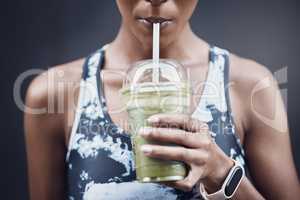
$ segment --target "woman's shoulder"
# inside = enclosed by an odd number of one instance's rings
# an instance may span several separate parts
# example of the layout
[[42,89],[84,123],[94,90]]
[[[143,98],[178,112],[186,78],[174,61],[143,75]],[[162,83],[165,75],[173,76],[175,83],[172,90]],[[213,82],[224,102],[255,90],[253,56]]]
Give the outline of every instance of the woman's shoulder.
[[30,84],[27,90],[26,95],[26,106],[24,111],[25,117],[25,122],[28,118],[32,123],[29,124],[39,124],[43,123],[45,129],[55,129],[57,133],[65,133],[67,129],[66,122],[67,117],[70,116],[70,112],[76,104],[79,92],[79,88],[82,71],[82,66],[84,62],[84,59],[79,59],[74,61],[56,66],[50,68],[33,79]]
[[80,59],[52,67],[40,74],[32,80],[27,90],[26,98],[26,102],[34,106],[47,106],[50,99],[58,99],[56,98],[65,93],[71,86],[72,88],[80,83],[81,76],[82,72],[82,66],[85,59]]
[[257,120],[256,112],[263,113],[271,114],[272,108],[270,107],[274,106],[274,96],[278,91],[278,85],[276,80],[270,70],[265,66],[251,59],[247,59],[230,53],[230,65],[229,86],[231,93],[232,97],[234,94],[235,102],[239,104],[245,116],[244,120],[245,129],[249,129],[253,121]]
[[276,82],[270,70],[265,66],[255,61],[255,60],[244,58],[234,54],[230,54],[230,77],[229,79],[231,83],[235,85],[235,87],[244,91],[248,91],[249,92],[255,88],[260,82],[264,80],[268,80]]

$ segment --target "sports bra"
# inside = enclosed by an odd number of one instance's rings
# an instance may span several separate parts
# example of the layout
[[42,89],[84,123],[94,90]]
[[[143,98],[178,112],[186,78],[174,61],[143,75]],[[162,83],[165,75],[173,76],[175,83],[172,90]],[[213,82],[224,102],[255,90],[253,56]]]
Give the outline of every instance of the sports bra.
[[[202,199],[197,184],[190,192],[186,192],[156,183],[140,183],[136,181],[133,152],[130,134],[125,133],[124,129],[113,123],[107,109],[100,72],[105,62],[105,46],[86,58],[83,70],[77,107],[66,157],[67,191],[67,199],[72,200],[155,200],[161,199],[168,200],[179,200]],[[241,143],[235,130],[230,104],[229,93],[227,85],[229,80],[229,52],[220,48],[212,46],[209,52],[209,67],[206,81],[200,101],[192,115],[192,117],[208,123],[212,136],[221,149],[230,157],[237,161],[247,169],[245,161],[245,155]]]

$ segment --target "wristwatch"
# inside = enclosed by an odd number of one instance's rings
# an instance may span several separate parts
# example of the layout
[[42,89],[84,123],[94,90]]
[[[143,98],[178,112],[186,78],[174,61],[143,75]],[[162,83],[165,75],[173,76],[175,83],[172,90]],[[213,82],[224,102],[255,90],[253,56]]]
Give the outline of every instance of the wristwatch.
[[234,165],[231,169],[226,178],[220,190],[214,193],[210,194],[207,193],[203,184],[201,182],[200,185],[200,192],[202,196],[205,200],[222,200],[229,199],[233,197],[241,182],[243,177],[245,176],[245,172],[243,166],[239,163],[237,161],[233,160],[234,161]]

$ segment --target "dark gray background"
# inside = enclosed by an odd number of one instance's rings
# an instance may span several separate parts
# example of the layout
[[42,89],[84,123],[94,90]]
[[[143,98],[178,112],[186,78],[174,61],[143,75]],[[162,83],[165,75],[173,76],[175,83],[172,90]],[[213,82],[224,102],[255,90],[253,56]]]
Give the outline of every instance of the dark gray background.
[[[3,2],[1,14],[1,83],[1,103],[2,107],[0,148],[1,152],[0,179],[1,199],[27,199],[26,161],[23,136],[22,113],[17,108],[13,101],[13,83],[19,74],[30,68],[39,68],[46,69],[52,66],[70,61],[87,55],[113,39],[120,23],[120,18],[114,0],[30,0],[28,1],[17,1]],[[300,167],[300,138],[297,126],[300,99],[298,95],[300,81],[298,77],[299,71],[298,65],[299,59],[300,41],[299,37],[300,33],[299,22],[300,17],[298,0],[253,0],[249,1],[243,0],[201,0],[192,20],[193,29],[211,44],[226,48],[235,53],[245,57],[252,58],[265,65],[273,72],[288,65],[288,82],[279,87],[288,89],[288,113],[295,159],[299,173]],[[23,95],[29,81],[28,79],[23,87]]]

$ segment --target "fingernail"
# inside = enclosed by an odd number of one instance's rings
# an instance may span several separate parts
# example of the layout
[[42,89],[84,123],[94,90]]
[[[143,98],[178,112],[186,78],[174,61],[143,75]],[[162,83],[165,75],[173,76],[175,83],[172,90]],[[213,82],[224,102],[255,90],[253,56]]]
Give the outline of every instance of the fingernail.
[[151,128],[147,127],[144,127],[140,129],[139,134],[142,136],[146,136],[150,134]]
[[148,154],[152,152],[152,148],[149,146],[144,145],[142,146],[141,147],[141,151],[146,154]]
[[150,123],[158,123],[159,122],[159,118],[155,116],[152,116],[150,117],[146,120]]

